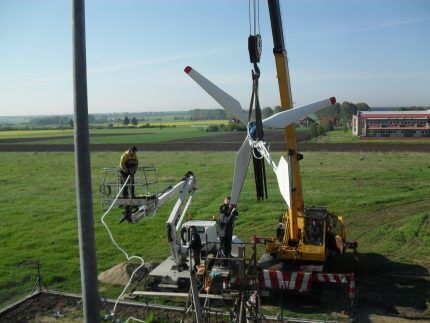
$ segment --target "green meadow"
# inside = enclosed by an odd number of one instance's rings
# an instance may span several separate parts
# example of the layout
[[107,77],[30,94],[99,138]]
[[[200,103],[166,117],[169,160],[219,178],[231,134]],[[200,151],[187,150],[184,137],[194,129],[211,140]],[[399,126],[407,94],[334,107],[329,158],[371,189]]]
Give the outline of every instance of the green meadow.
[[[342,153],[311,152],[305,153],[301,166],[305,205],[326,206],[335,214],[344,216],[349,240],[358,240],[361,257],[358,271],[365,275],[371,271],[382,273],[411,272],[415,270],[427,271],[430,266],[430,168],[429,155],[424,153]],[[73,153],[29,153],[0,153],[0,165],[2,172],[0,179],[0,240],[2,244],[0,262],[0,303],[9,302],[29,292],[35,279],[35,269],[24,265],[29,261],[40,261],[43,278],[50,288],[73,292],[80,292],[80,281],[74,167]],[[159,189],[175,183],[190,169],[196,174],[198,187],[189,213],[195,219],[212,219],[225,195],[229,194],[234,168],[234,152],[144,152],[140,157],[141,164],[154,165],[158,168]],[[163,226],[172,208],[173,201],[159,208],[155,217],[145,219],[137,224],[118,223],[122,211],[114,208],[107,220],[118,242],[131,254],[142,255],[147,262],[158,262],[168,256],[168,245]],[[252,235],[271,236],[275,234],[278,216],[286,210],[272,172],[268,170],[269,200],[262,202],[256,202],[252,170],[249,170],[238,206],[239,214],[234,231],[244,241],[250,241]],[[96,236],[98,272],[103,271],[125,260],[122,254],[115,249],[100,221],[101,215],[99,185],[102,179],[101,168],[117,165],[121,152],[94,152],[91,156],[95,230]],[[424,312],[426,299],[430,299],[427,279],[413,291],[421,300],[405,304]],[[404,289],[405,295],[409,298],[411,290]],[[110,297],[109,288],[102,286]],[[281,156],[277,152],[275,161]]]
[[[179,126],[146,128],[136,128],[90,129],[90,143],[97,144],[134,143],[156,143],[165,141],[178,140],[189,138],[216,135],[217,133],[206,131],[207,125],[196,124]],[[33,131],[10,131],[0,132],[0,139],[13,139],[11,138],[22,139],[22,144],[28,144],[30,139],[35,139],[37,140],[31,140],[31,144],[49,145],[54,144],[74,144],[73,133],[71,130],[59,130],[45,131],[35,130]],[[37,141],[38,138],[43,138],[43,140]],[[54,137],[51,139],[47,138]]]

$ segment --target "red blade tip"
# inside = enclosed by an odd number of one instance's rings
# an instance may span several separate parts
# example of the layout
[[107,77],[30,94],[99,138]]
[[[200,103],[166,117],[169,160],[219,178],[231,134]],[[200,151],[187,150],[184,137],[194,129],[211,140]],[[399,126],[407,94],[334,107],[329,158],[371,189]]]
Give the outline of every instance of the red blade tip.
[[331,104],[335,104],[336,102],[336,98],[334,97],[332,97],[330,98]]
[[188,67],[185,67],[184,71],[186,71],[184,72],[188,74],[192,69],[190,66],[187,66]]

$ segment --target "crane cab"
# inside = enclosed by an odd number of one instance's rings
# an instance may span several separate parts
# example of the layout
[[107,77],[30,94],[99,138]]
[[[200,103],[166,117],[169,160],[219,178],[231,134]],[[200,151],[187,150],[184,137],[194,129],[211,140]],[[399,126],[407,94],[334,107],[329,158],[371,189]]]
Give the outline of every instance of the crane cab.
[[300,260],[310,262],[324,263],[329,253],[333,251],[343,253],[346,241],[344,226],[342,217],[338,217],[329,213],[327,208],[321,207],[313,207],[309,208],[305,208],[303,214],[297,217],[298,240],[292,240],[290,236],[290,231],[288,230],[289,222],[285,220],[286,216],[281,220],[276,234],[276,238],[265,239],[266,248],[266,252],[280,260]]
[[326,257],[326,243],[328,211],[326,208],[306,208],[299,222],[300,242],[301,255],[303,260],[320,261],[325,261]]

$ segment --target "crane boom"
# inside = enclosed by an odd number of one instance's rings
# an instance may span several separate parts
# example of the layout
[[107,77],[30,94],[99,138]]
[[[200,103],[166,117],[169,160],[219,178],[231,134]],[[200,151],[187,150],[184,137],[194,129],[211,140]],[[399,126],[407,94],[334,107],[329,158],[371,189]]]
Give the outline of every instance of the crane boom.
[[[276,65],[279,90],[281,102],[281,106],[283,110],[289,110],[293,108],[293,104],[291,90],[286,49],[285,49],[282,23],[280,11],[279,0],[268,0],[268,4],[270,17],[273,40],[274,46],[273,50]],[[290,166],[292,170],[292,187],[290,187],[290,201],[288,214],[284,215],[289,221],[289,234],[291,240],[298,241],[298,227],[297,218],[303,214],[303,200],[299,161],[302,157],[297,150],[297,143],[294,123],[284,128],[286,147],[289,155]]]

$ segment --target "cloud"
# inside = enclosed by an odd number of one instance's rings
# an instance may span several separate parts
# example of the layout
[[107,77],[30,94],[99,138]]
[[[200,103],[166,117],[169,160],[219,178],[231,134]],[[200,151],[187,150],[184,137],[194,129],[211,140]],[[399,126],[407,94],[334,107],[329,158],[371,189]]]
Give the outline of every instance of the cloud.
[[376,24],[349,29],[341,30],[335,32],[332,34],[347,34],[360,32],[369,31],[388,28],[404,25],[412,24],[430,21],[430,16],[424,16],[422,17],[418,17],[400,20],[394,21],[385,22],[385,23]]
[[65,72],[52,75],[15,75],[11,77],[0,79],[0,84],[10,85],[17,86],[44,86],[56,84],[62,81],[71,79],[71,72]]
[[381,79],[404,79],[430,78],[430,74],[423,72],[410,72],[400,73],[392,72],[394,73],[386,72],[355,72],[351,71],[350,73],[335,73],[324,71],[305,71],[295,73],[293,79],[294,82],[314,82],[340,80],[368,80],[372,79],[376,80]]
[[[180,61],[189,61],[194,58],[216,56],[237,52],[234,50],[207,50],[209,51],[204,51],[180,54],[176,55],[152,58],[119,64],[115,64],[97,67],[93,67],[87,68],[87,72],[88,76],[104,73],[126,69],[149,65]],[[0,83],[8,84],[12,83],[17,86],[43,86],[52,85],[65,80],[71,80],[73,76],[73,70],[59,73],[53,75],[22,75],[0,79]],[[29,59],[15,59],[13,63],[26,63],[30,64],[36,62]]]
[[8,63],[13,64],[20,64],[18,65],[25,64],[33,64],[41,62],[38,60],[30,58],[13,58],[8,60]]
[[195,58],[211,56],[218,56],[224,54],[233,53],[237,51],[231,50],[211,50],[209,51],[205,51],[189,53],[185,53],[177,55],[161,57],[131,62],[120,64],[115,64],[104,66],[92,68],[88,68],[88,74],[92,75],[95,74],[113,71],[131,68],[143,66],[148,65],[164,63],[178,61],[184,61],[188,60]]

